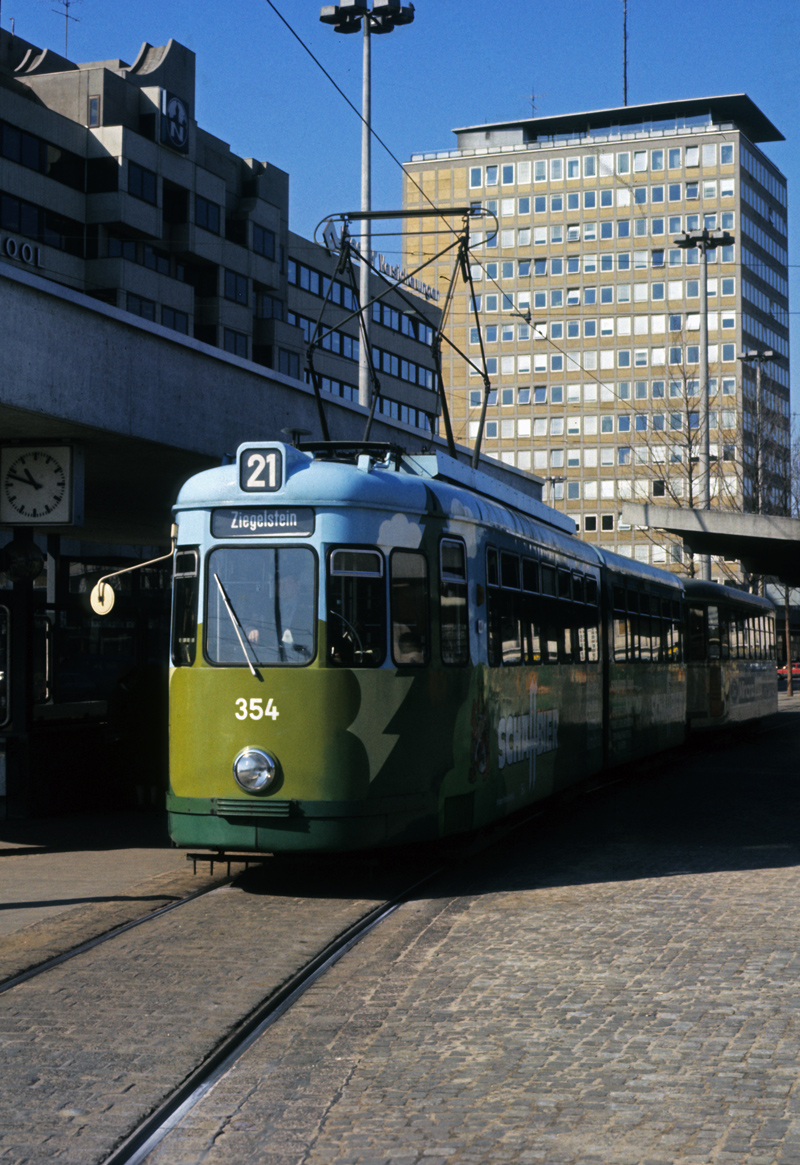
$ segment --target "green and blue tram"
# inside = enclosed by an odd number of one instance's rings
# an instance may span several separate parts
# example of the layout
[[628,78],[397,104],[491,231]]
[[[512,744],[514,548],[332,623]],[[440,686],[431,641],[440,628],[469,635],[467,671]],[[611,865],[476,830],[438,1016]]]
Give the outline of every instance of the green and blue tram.
[[568,516],[440,453],[409,455],[391,447],[342,449],[257,442],[240,447],[234,462],[189,479],[178,497],[170,683],[170,833],[177,846],[246,851],[348,850],[437,838],[480,828],[610,766],[680,743],[686,727],[686,675],[682,651],[682,583],[674,576],[581,543]]

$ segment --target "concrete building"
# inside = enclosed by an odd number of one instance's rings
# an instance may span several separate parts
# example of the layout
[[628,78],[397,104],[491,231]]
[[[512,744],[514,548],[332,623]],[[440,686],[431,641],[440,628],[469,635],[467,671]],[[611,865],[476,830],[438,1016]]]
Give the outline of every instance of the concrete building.
[[[451,315],[453,340],[478,364],[483,339],[492,386],[483,448],[492,456],[547,478],[549,500],[573,515],[583,536],[643,561],[683,567],[680,543],[620,523],[622,502],[662,500],[685,506],[697,502],[697,461],[700,432],[700,251],[677,247],[675,238],[705,230],[729,232],[734,242],[708,252],[709,433],[712,507],[788,513],[789,377],[786,180],[758,144],[784,138],[747,95],[735,95],[651,104],[461,128],[455,149],[414,155],[405,167],[404,204],[407,208],[480,204],[497,216],[497,231],[482,221],[472,239],[473,303],[466,283],[460,283]],[[456,439],[475,438],[483,393],[480,377],[452,352],[444,364]],[[409,266],[439,249],[447,235],[440,219],[430,219],[430,234],[407,245]],[[750,350],[774,354],[761,362],[761,395],[756,401],[756,367],[739,359]],[[444,263],[436,275],[442,287],[450,276]],[[713,574],[731,572],[718,560]]]

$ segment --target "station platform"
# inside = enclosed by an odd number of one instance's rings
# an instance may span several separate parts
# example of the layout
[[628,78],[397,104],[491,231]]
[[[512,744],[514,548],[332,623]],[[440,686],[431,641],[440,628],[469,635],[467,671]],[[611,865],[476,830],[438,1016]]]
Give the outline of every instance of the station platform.
[[166,813],[128,811],[0,821],[0,979],[11,976],[211,884],[224,882],[227,870],[219,865],[212,876],[207,867],[194,873],[185,851],[172,848],[167,832]]

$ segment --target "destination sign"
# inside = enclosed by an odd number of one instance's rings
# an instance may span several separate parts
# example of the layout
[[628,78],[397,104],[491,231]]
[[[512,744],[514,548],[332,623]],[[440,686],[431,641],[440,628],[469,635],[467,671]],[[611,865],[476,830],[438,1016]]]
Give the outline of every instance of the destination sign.
[[213,509],[211,519],[211,535],[217,538],[267,536],[307,536],[313,534],[315,527],[315,513],[311,507],[248,507]]

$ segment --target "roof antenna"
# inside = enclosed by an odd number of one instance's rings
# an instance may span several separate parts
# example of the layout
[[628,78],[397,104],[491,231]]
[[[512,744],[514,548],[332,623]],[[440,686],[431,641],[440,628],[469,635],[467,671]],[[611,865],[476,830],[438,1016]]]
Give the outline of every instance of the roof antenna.
[[627,4],[628,0],[623,0],[623,105],[627,107],[628,101],[628,93],[627,70],[628,63],[627,56],[627,44],[628,40],[627,23]]
[[529,97],[531,112],[531,118],[534,119],[537,111],[536,103],[537,97],[540,98],[548,96],[542,93],[536,94],[535,89],[535,85],[532,85],[532,90]]
[[65,19],[65,49],[64,56],[68,61],[68,41],[69,21],[80,22],[80,18],[70,15],[69,9],[76,3],[80,2],[80,0],[55,0],[60,7],[56,9],[51,10],[60,16],[63,12]]

